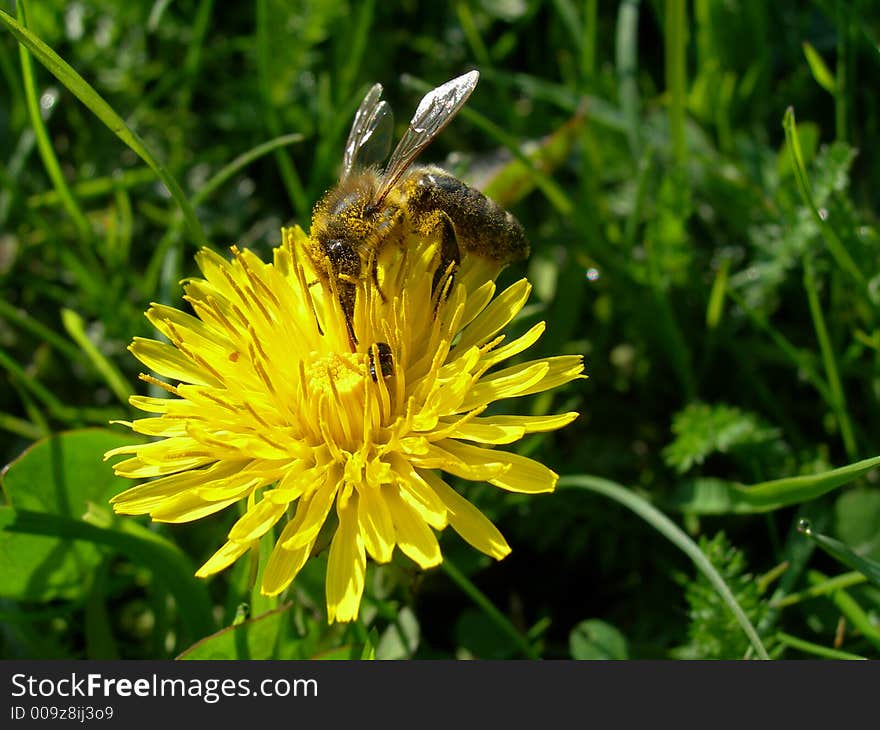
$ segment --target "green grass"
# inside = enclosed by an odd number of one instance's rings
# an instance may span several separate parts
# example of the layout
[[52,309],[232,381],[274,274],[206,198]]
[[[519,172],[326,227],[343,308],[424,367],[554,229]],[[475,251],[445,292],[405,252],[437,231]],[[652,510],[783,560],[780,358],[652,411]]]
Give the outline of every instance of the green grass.
[[[0,507],[0,657],[162,658],[179,654],[217,628],[236,626],[193,654],[247,650],[259,656],[742,658],[880,658],[880,490],[874,465],[880,439],[880,166],[880,107],[870,82],[880,71],[876,10],[865,0],[819,0],[809,3],[551,0],[505,3],[261,2],[223,6],[210,0],[153,4],[6,0],[0,21],[0,464],[10,463]],[[423,155],[482,187],[521,220],[533,245],[530,262],[501,276],[528,275],[536,290],[513,330],[519,334],[543,318],[549,326],[536,348],[542,355],[584,353],[590,379],[515,404],[523,414],[580,410],[582,417],[559,433],[534,435],[521,448],[565,477],[554,495],[525,498],[482,486],[458,485],[503,531],[514,552],[500,564],[481,559],[452,534],[441,537],[448,567],[418,575],[407,560],[369,569],[362,621],[328,628],[322,615],[324,557],[311,562],[297,581],[289,610],[252,592],[247,560],[207,583],[186,576],[220,544],[235,514],[159,529],[111,515],[104,496],[124,488],[101,461],[109,420],[132,418],[125,396],[143,387],[127,347],[133,336],[153,336],[143,313],[151,300],[181,306],[180,279],[196,272],[192,256],[199,246],[251,248],[267,259],[285,224],[308,225],[311,206],[335,180],[354,110],[367,87],[378,80],[397,115],[397,134],[424,91],[476,66],[483,78],[466,108]],[[28,494],[29,474],[54,496],[41,502]],[[48,467],[68,464],[72,444],[82,451],[75,474]]]

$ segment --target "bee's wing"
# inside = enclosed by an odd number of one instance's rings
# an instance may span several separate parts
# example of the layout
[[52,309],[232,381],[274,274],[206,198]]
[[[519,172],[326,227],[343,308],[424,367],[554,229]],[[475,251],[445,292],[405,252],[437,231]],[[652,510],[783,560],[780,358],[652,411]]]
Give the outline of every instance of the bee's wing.
[[369,90],[358,109],[345,147],[341,179],[347,178],[355,165],[364,166],[383,163],[390,149],[393,130],[393,116],[389,105],[380,99],[383,90],[381,84],[377,83]]
[[380,202],[423,149],[433,140],[460,110],[475,88],[479,79],[479,71],[473,70],[434,89],[421,100],[405,134],[397,146],[386,168],[375,202]]

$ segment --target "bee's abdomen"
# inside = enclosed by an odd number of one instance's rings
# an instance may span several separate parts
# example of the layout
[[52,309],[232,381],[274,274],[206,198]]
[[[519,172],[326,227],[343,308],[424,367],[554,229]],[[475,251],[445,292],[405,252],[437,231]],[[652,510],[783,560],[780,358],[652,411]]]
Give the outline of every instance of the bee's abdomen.
[[479,191],[468,186],[450,174],[438,169],[430,168],[416,172],[410,202],[418,213],[444,212],[453,224],[458,245],[462,251],[503,263],[509,263],[527,258],[529,254],[529,245],[522,226],[515,217]]

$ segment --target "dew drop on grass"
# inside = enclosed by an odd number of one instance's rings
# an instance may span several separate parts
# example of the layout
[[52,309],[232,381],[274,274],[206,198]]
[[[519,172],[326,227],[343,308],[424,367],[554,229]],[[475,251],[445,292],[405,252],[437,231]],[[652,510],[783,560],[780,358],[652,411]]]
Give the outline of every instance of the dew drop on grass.
[[593,282],[597,281],[600,277],[600,272],[596,267],[591,267],[586,270],[586,277],[588,281]]
[[56,103],[58,98],[58,93],[57,89],[52,88],[45,91],[41,96],[39,102],[41,109],[45,111],[48,111],[52,109]]
[[828,210],[824,208],[819,208],[818,211],[819,216],[822,221],[827,221],[827,220],[829,216]]
[[811,534],[812,526],[810,520],[802,518],[798,521],[797,530],[803,534],[809,535]]

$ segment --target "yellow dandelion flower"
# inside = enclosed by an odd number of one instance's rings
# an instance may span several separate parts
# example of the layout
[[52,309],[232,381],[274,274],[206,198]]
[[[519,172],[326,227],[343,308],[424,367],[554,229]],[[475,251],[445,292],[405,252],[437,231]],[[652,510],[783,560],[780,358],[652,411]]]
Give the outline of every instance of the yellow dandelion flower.
[[496,400],[542,392],[583,376],[581,356],[551,357],[497,369],[499,364],[531,346],[545,329],[542,322],[509,343],[501,333],[526,303],[531,285],[522,279],[495,297],[494,271],[481,259],[466,256],[454,277],[432,294],[433,275],[439,260],[436,242],[416,241],[405,249],[388,246],[377,264],[378,290],[368,278],[357,289],[353,325],[359,345],[353,349],[338,295],[321,283],[305,252],[310,240],[299,228],[285,229],[271,264],[234,247],[232,261],[204,249],[196,257],[204,278],[187,281],[184,293],[196,316],[154,303],[146,317],[170,342],[136,338],[129,349],[144,365],[176,386],[142,374],[142,379],[162,386],[171,398],[132,396],[131,405],[154,415],[124,424],[158,441],[111,450],[105,457],[129,456],[114,467],[117,475],[146,481],[112,498],[117,514],[148,514],[156,521],[179,523],[197,520],[246,499],[246,510],[229,531],[227,542],[196,572],[202,578],[223,570],[265,538],[275,543],[262,575],[261,592],[272,596],[286,590],[305,564],[332,509],[339,520],[330,545],[326,581],[328,621],[351,621],[357,617],[364,586],[366,558],[386,564],[396,547],[425,570],[443,561],[435,532],[450,526],[475,548],[499,560],[511,550],[493,523],[441,477],[440,472],[522,493],[552,492],[558,475],[536,460],[491,447],[511,444],[529,433],[559,429],[578,417],[576,413],[537,417],[482,414]]

